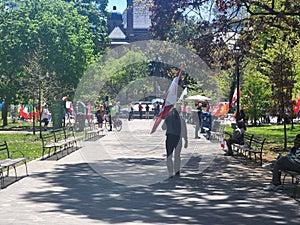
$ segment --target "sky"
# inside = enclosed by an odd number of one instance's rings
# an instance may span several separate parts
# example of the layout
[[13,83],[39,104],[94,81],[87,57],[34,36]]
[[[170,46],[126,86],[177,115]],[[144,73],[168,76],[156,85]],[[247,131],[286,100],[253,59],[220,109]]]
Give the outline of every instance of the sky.
[[125,0],[108,0],[108,4],[107,9],[108,12],[111,12],[113,8],[113,6],[116,6],[117,7],[117,11],[121,12],[122,14],[125,9],[127,5],[127,1]]

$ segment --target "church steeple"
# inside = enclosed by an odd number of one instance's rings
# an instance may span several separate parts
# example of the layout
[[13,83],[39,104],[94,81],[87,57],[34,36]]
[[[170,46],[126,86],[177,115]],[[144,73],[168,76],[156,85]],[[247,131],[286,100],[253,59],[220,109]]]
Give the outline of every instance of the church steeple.
[[115,6],[113,6],[113,11],[111,12],[111,16],[108,21],[108,33],[109,33],[116,27],[121,27],[119,28],[123,29],[123,20],[122,15],[121,13],[117,11],[117,7]]

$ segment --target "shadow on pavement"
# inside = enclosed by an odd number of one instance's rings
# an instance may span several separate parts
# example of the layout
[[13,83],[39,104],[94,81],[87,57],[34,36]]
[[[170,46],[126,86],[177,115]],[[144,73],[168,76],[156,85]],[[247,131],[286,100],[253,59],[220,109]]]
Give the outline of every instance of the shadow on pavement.
[[[37,203],[54,203],[57,211],[67,214],[81,215],[88,218],[112,224],[137,222],[151,224],[206,224],[221,225],[270,224],[300,224],[299,203],[287,196],[280,193],[267,192],[263,191],[265,171],[259,171],[243,167],[239,162],[231,161],[223,157],[217,157],[208,169],[199,174],[198,163],[202,161],[200,157],[192,157],[183,170],[180,178],[169,179],[149,186],[132,187],[118,184],[111,181],[94,172],[87,163],[61,165],[52,173],[41,173],[33,175],[34,179],[40,179],[49,184],[49,188],[27,193],[22,198]],[[146,160],[129,158],[122,159],[122,163],[137,163],[141,166],[153,163],[152,159]],[[41,208],[44,213],[46,209]]]

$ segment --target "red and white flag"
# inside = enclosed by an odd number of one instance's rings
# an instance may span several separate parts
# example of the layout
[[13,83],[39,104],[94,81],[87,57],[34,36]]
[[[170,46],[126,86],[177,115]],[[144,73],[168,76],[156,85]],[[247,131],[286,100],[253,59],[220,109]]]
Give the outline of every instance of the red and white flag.
[[[233,108],[234,106],[234,105],[237,100],[238,93],[237,92],[237,88],[236,88],[233,95],[231,104],[232,106]],[[241,92],[239,89],[239,97],[241,97]]]
[[166,94],[163,104],[159,113],[155,121],[151,131],[150,134],[154,133],[162,120],[166,118],[171,108],[176,104],[177,98],[178,87],[180,86],[181,80],[181,76],[182,66],[178,71],[175,78],[173,80]]

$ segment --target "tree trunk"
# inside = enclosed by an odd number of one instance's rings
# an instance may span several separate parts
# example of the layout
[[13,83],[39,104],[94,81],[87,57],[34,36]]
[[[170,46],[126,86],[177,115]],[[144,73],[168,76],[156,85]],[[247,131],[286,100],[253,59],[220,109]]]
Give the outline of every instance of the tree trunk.
[[284,126],[284,148],[286,151],[287,147],[287,133],[286,124],[286,120],[285,119],[283,120]]
[[41,140],[42,138],[42,116],[43,108],[41,108],[41,85],[39,85],[38,100],[38,105],[37,109],[39,117],[39,134]]
[[8,119],[7,117],[8,113],[8,109],[7,111],[8,107],[6,100],[2,106],[2,112],[3,126],[4,127],[8,125]]
[[35,113],[33,110],[33,135],[37,134],[36,133],[35,126],[36,128],[35,122],[36,116],[35,118]]

